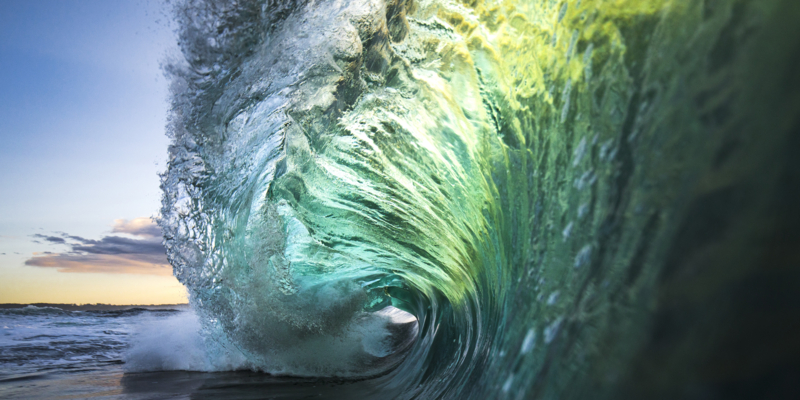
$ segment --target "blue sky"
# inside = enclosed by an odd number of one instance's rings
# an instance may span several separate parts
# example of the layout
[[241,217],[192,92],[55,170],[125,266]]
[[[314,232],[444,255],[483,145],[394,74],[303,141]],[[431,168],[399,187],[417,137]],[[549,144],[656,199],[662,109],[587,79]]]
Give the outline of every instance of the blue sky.
[[[126,236],[133,239],[154,240],[151,236],[138,237],[120,228],[128,221],[156,215],[161,197],[157,173],[163,170],[168,141],[164,128],[168,105],[167,82],[158,66],[168,55],[177,53],[166,7],[159,1],[85,1],[1,0],[0,5],[0,302],[21,301],[118,302],[99,292],[94,298],[88,289],[99,285],[116,287],[109,293],[132,292],[130,298],[154,279],[161,279],[152,287],[166,287],[175,296],[176,281],[169,276],[126,272],[61,272],[57,269],[25,264],[36,252],[66,253],[83,248],[77,243],[41,240],[36,237],[72,236],[99,243],[107,236]],[[54,294],[53,289],[71,286],[66,294],[84,288],[80,299]]]

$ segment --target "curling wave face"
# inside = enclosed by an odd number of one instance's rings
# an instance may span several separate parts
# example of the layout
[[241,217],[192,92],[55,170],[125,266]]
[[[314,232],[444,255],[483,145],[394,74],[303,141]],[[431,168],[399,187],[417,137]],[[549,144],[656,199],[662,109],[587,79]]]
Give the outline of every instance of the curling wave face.
[[[789,3],[778,1],[600,1],[509,0],[505,1],[362,0],[346,1],[197,1],[186,1],[176,8],[185,60],[171,64],[173,103],[169,168],[163,176],[164,199],[160,223],[176,276],[189,290],[207,336],[220,352],[241,351],[248,367],[278,374],[351,377],[381,376],[375,389],[402,398],[486,398],[488,392],[513,397],[580,394],[582,385],[568,386],[601,373],[595,370],[600,353],[625,364],[635,353],[623,343],[643,342],[653,314],[648,302],[657,295],[681,219],[690,214],[692,199],[717,190],[702,178],[723,169],[733,183],[745,173],[728,166],[729,138],[707,134],[732,127],[734,111],[755,124],[764,122],[745,110],[743,96],[754,90],[740,75],[754,64],[726,53],[748,39],[728,31],[747,24],[757,31]],[[774,148],[787,136],[775,134],[763,146]],[[769,152],[756,149],[755,163]],[[722,168],[707,161],[716,155]],[[617,326],[610,316],[622,312]]]

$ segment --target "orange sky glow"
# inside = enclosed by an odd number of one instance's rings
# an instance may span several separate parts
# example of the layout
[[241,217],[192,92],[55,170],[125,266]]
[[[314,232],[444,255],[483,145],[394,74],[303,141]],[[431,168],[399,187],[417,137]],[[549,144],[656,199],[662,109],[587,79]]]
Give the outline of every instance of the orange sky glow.
[[29,257],[21,253],[18,257],[20,261],[0,270],[0,303],[62,303],[93,304],[98,303],[124,305],[135,304],[179,304],[187,302],[187,292],[172,274],[172,268],[167,262],[158,226],[149,218],[136,218],[131,220],[118,219],[114,221],[111,232],[99,239],[90,239],[62,232],[32,235],[29,239],[38,246],[56,248],[59,252],[35,252]]

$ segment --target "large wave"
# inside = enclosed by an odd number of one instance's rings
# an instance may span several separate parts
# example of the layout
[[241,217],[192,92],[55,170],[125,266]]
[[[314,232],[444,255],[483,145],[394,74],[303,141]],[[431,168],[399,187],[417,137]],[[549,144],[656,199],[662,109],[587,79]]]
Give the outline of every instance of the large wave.
[[696,350],[707,338],[725,336],[712,325],[744,323],[713,307],[737,296],[736,279],[759,270],[753,233],[778,230],[783,222],[761,217],[782,214],[798,216],[778,200],[789,193],[778,177],[792,164],[790,154],[779,150],[796,145],[797,80],[791,71],[800,36],[790,17],[800,15],[793,1],[559,0],[481,1],[427,0],[183,1],[176,8],[183,59],[166,67],[172,78],[171,144],[160,223],[176,276],[188,289],[207,335],[223,353],[229,347],[244,355],[247,367],[277,374],[377,378],[376,390],[399,398],[575,397],[612,398],[623,393],[678,393],[691,382],[692,359],[715,360],[715,349]]

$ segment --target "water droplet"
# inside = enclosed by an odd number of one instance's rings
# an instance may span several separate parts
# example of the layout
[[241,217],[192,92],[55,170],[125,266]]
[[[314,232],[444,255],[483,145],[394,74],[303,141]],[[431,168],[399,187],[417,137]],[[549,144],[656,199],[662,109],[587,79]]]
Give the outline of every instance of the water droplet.
[[560,328],[563,318],[559,317],[552,323],[544,329],[544,341],[547,345],[554,339]]
[[560,294],[560,291],[556,290],[548,297],[547,303],[548,305],[552,305],[556,303]]
[[531,351],[535,347],[536,333],[534,328],[530,328],[525,337],[521,346],[520,353],[525,354]]
[[504,392],[508,392],[510,389],[513,382],[514,376],[512,373],[505,382],[502,388],[503,393]]
[[591,256],[591,249],[592,251],[591,245],[586,245],[579,251],[575,258],[574,265],[575,268],[579,268],[582,265],[588,262]]

